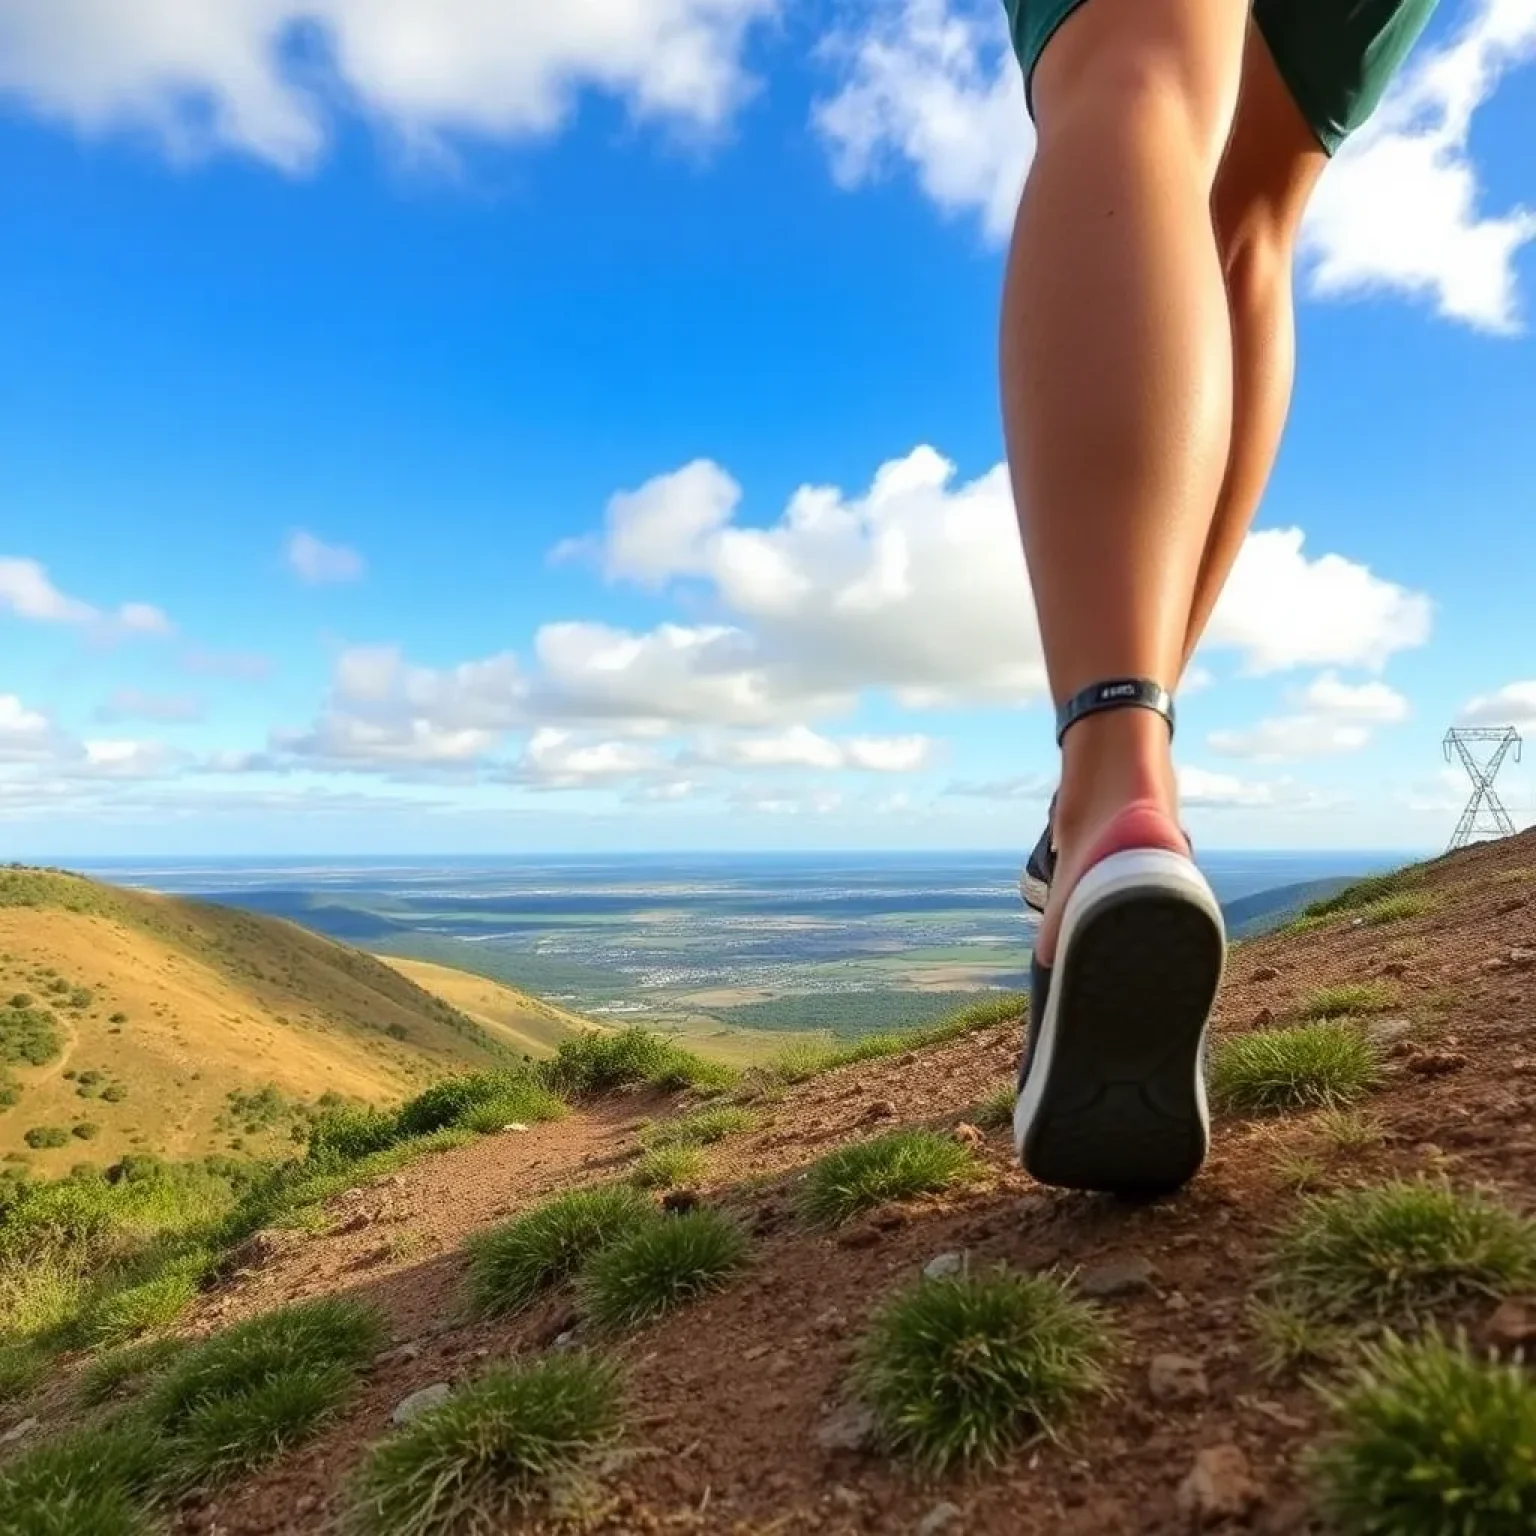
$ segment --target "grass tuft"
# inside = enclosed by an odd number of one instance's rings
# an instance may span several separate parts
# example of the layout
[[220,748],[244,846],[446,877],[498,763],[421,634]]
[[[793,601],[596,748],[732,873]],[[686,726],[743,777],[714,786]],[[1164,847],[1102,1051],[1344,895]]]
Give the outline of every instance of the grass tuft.
[[1271,1276],[1277,1296],[1314,1318],[1340,1322],[1367,1318],[1394,1325],[1419,1323],[1442,1308],[1477,1297],[1492,1297],[1536,1283],[1536,1223],[1481,1193],[1425,1181],[1401,1181],[1309,1198],[1280,1240]]
[[892,1200],[939,1192],[974,1174],[977,1165],[969,1149],[957,1141],[928,1130],[898,1130],[866,1141],[841,1147],[816,1163],[808,1173],[802,1196],[802,1208],[807,1219],[815,1225],[835,1226],[859,1212]]
[[51,1358],[48,1351],[29,1341],[0,1345],[0,1404],[24,1398],[46,1374]]
[[588,1262],[583,1278],[583,1296],[587,1313],[600,1328],[615,1330],[636,1326],[721,1287],[747,1262],[747,1236],[735,1222],[713,1210],[703,1208],[652,1222],[621,1241],[596,1253]]
[[1314,1124],[1318,1135],[1332,1149],[1340,1153],[1357,1154],[1378,1146],[1384,1140],[1385,1130],[1380,1120],[1363,1112],[1352,1110],[1330,1109],[1318,1117]]
[[346,1528],[357,1536],[455,1536],[522,1529],[531,1508],[584,1482],[597,1455],[617,1442],[624,1419],[619,1377],[611,1364],[580,1355],[567,1355],[488,1372],[373,1450],[358,1479]]
[[160,1470],[161,1450],[152,1431],[139,1423],[124,1422],[104,1428],[99,1426],[48,1442],[0,1466],[0,1528],[10,1536],[148,1536],[152,1528],[142,1505]]
[[500,1315],[526,1306],[543,1290],[572,1276],[594,1253],[659,1219],[653,1206],[637,1190],[621,1185],[573,1191],[551,1200],[503,1224],[473,1236],[465,1246],[469,1257],[469,1283],[473,1305],[484,1315]]
[[1364,1536],[1525,1536],[1536,1528],[1536,1379],[1518,1365],[1476,1358],[1459,1342],[1434,1334],[1410,1343],[1392,1335],[1367,1349],[1345,1383],[1324,1393],[1337,1423],[1336,1433],[1311,1460],[1322,1508],[1337,1528]]
[[186,1341],[174,1338],[144,1340],[108,1351],[90,1362],[81,1373],[77,1387],[80,1400],[88,1406],[99,1406],[122,1394],[124,1387],[138,1387],[163,1375],[172,1362],[180,1358],[189,1347]]
[[396,1118],[400,1137],[416,1137],[451,1128],[492,1134],[511,1122],[529,1124],[560,1119],[568,1112],[564,1100],[525,1070],[506,1069],[462,1074],[436,1082],[401,1107]]
[[665,1091],[729,1087],[737,1081],[740,1073],[720,1063],[709,1062],[641,1027],[633,1026],[613,1032],[587,1031],[561,1043],[554,1058],[539,1064],[538,1070],[543,1084],[558,1095],[576,1098],[595,1097],[632,1084],[646,1084]]
[[309,1435],[339,1406],[361,1367],[375,1355],[383,1336],[382,1320],[376,1310],[345,1298],[326,1298],[285,1307],[235,1326],[191,1350],[163,1376],[149,1394],[144,1407],[148,1418],[166,1438],[171,1481],[196,1482],[247,1471]]
[[723,1105],[697,1111],[683,1116],[657,1122],[646,1127],[640,1137],[641,1144],[651,1150],[675,1146],[699,1147],[715,1143],[730,1135],[752,1130],[759,1124],[759,1117],[745,1108]]
[[1369,876],[1324,899],[1309,904],[1303,910],[1303,915],[1310,918],[1319,918],[1370,906],[1401,892],[1418,878],[1416,870],[1400,870],[1378,875]]
[[695,1146],[677,1144],[654,1148],[646,1153],[634,1164],[629,1180],[639,1189],[664,1190],[696,1182],[702,1173],[706,1162],[703,1152]]
[[1256,1340],[1256,1358],[1261,1372],[1274,1377],[1287,1375],[1304,1366],[1330,1363],[1342,1352],[1345,1340],[1341,1331],[1323,1324],[1301,1308],[1286,1302],[1255,1300],[1249,1304],[1248,1319]]
[[1398,997],[1392,989],[1381,982],[1367,981],[1335,985],[1318,989],[1302,1000],[1295,1011],[1297,1017],[1303,1020],[1328,1020],[1389,1010],[1398,1005]]
[[1382,897],[1359,908],[1356,915],[1366,926],[1379,926],[1425,915],[1434,910],[1437,904],[1433,898],[1427,894],[1418,892],[1402,892]]
[[1009,1079],[980,1101],[973,1111],[971,1117],[973,1123],[983,1130],[997,1130],[1012,1125],[1017,1095],[1016,1086],[1013,1080]]
[[1380,1076],[1379,1058],[1374,1048],[1359,1030],[1349,1025],[1323,1022],[1235,1035],[1219,1040],[1211,1057],[1210,1088],[1213,1103],[1220,1109],[1236,1112],[1272,1112],[1347,1105],[1357,1100],[1377,1084]]
[[855,1378],[889,1448],[934,1475],[957,1465],[995,1465],[1020,1443],[1041,1435],[1055,1436],[1079,1400],[1105,1392],[1112,1341],[1100,1314],[1052,1275],[1014,1275],[1000,1270],[996,1275],[923,1282],[899,1295],[876,1315],[860,1349]]

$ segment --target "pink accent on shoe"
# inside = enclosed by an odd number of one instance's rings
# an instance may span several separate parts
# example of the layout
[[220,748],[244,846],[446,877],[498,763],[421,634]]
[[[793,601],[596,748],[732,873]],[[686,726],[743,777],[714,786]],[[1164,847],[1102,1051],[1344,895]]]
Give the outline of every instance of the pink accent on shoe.
[[1139,800],[1126,805],[1107,825],[1096,840],[1082,869],[1084,874],[1110,855],[1130,850],[1159,849],[1189,856],[1190,841],[1175,820],[1167,815],[1155,801]]

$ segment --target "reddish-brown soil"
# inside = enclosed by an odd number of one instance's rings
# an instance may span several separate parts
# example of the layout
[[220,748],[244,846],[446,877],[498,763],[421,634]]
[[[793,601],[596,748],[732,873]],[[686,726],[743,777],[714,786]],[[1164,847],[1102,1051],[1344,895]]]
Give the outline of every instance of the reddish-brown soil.
[[[1260,1496],[1234,1528],[1284,1536],[1313,1530],[1297,1456],[1323,1426],[1318,1402],[1303,1384],[1262,1373],[1247,1313],[1275,1228],[1297,1200],[1280,1167],[1285,1153],[1314,1153],[1335,1183],[1431,1170],[1496,1189],[1517,1206],[1536,1208],[1536,941],[1536,833],[1434,861],[1421,887],[1436,903],[1428,914],[1374,927],[1352,923],[1257,940],[1234,949],[1219,1013],[1225,1032],[1283,1018],[1320,985],[1376,979],[1393,988],[1409,1028],[1391,1049],[1387,1081],[1367,1107],[1386,1133],[1372,1150],[1344,1156],[1324,1142],[1314,1115],[1221,1121],[1207,1170],[1178,1198],[1139,1206],[1039,1189],[1014,1166],[1007,1130],[990,1133],[979,1148],[986,1180],[944,1198],[877,1212],[830,1236],[809,1233],[795,1215],[794,1186],[808,1164],[832,1146],[892,1125],[951,1127],[1014,1070],[1018,1027],[993,1028],[933,1051],[845,1069],[800,1086],[762,1108],[762,1127],[712,1148],[701,1198],[739,1214],[755,1234],[753,1267],[739,1283],[622,1343],[638,1456],[609,1481],[600,1532],[913,1533],[941,1501],[957,1505],[950,1536],[1172,1536],[1193,1529],[1175,1494],[1201,1449],[1234,1444],[1245,1456]],[[336,1203],[336,1230],[278,1244],[208,1301],[197,1326],[207,1329],[284,1301],[328,1291],[367,1296],[387,1312],[399,1347],[379,1363],[341,1423],[261,1477],[182,1511],[181,1531],[234,1536],[323,1531],[341,1508],[346,1479],[401,1397],[426,1384],[468,1378],[488,1361],[544,1348],[575,1320],[567,1295],[507,1323],[470,1322],[462,1316],[460,1239],[560,1189],[614,1177],[634,1154],[639,1124],[670,1106],[638,1097],[607,1102],[556,1124],[503,1135],[423,1162]],[[999,1471],[925,1486],[874,1453],[820,1448],[815,1431],[843,1401],[852,1351],[869,1312],[936,1254],[962,1252],[972,1267],[1090,1269],[1114,1258],[1147,1260],[1148,1282],[1104,1301],[1125,1342],[1113,1399],[1090,1409],[1063,1443],[1029,1446]],[[1147,1365],[1163,1352],[1200,1360],[1209,1392],[1183,1407],[1152,1401]]]

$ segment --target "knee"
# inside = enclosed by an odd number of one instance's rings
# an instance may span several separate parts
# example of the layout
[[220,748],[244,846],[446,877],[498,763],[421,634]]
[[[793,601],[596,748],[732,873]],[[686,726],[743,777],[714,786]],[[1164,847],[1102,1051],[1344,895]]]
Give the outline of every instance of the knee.
[[1084,138],[1110,140],[1132,153],[1142,152],[1166,164],[1188,156],[1208,185],[1213,186],[1230,127],[1231,105],[1219,82],[1201,80],[1194,61],[1161,40],[1133,34],[1126,36],[1105,35],[1091,47],[1069,47],[1065,35],[1052,45],[1035,74],[1034,93],[1040,152],[1048,152],[1053,144],[1081,144]]
[[1295,232],[1291,222],[1277,209],[1259,200],[1238,208],[1223,207],[1219,200],[1214,212],[1218,247],[1233,311],[1267,308],[1288,293],[1294,256]]

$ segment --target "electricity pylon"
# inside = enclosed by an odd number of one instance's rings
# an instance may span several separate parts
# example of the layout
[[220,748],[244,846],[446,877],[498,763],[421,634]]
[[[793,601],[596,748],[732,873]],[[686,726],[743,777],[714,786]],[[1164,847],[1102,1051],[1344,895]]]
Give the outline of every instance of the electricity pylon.
[[[1447,849],[1451,851],[1466,845],[1480,835],[1513,836],[1516,829],[1494,790],[1494,780],[1511,748],[1518,763],[1521,753],[1521,738],[1513,727],[1451,728],[1444,739],[1445,759],[1450,763],[1453,753],[1457,753],[1473,784],[1473,793],[1458,822]],[[1493,744],[1491,755],[1484,758],[1485,745],[1474,750],[1474,744]]]

